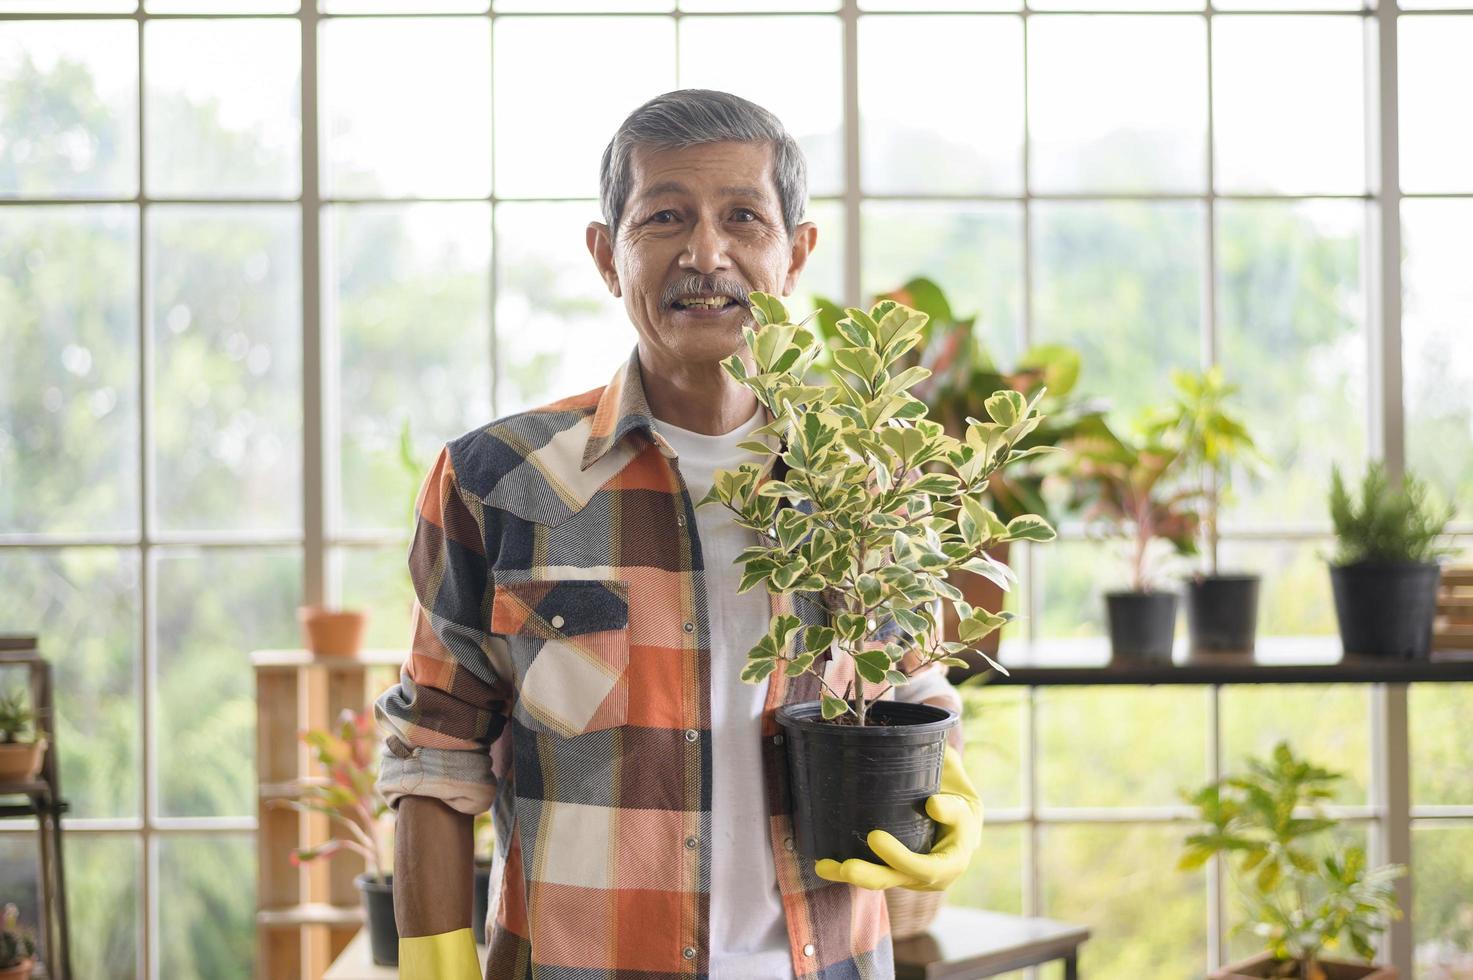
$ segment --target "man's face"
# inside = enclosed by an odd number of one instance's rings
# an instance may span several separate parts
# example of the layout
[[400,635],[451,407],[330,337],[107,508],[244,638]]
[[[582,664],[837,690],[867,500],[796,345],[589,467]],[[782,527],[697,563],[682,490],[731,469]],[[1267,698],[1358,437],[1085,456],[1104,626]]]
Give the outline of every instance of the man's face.
[[772,146],[764,143],[721,142],[680,149],[635,148],[631,161],[632,187],[612,246],[605,225],[593,222],[588,229],[588,246],[611,293],[622,298],[643,345],[656,356],[684,362],[716,362],[742,347],[741,327],[750,321],[745,298],[752,289],[785,296],[792,292],[818,234],[812,223],[801,223],[790,240],[784,227],[779,196],[772,178]]

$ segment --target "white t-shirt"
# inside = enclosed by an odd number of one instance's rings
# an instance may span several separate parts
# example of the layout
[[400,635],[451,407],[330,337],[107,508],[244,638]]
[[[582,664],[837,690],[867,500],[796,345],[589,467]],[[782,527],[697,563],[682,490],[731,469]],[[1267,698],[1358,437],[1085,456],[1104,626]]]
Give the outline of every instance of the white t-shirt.
[[[740,568],[734,563],[739,552],[758,542],[754,533],[734,523],[731,512],[717,503],[696,509],[696,532],[702,554],[711,640],[712,860],[710,887],[710,976],[715,980],[778,980],[793,977],[785,920],[772,853],[762,770],[760,720],[768,685],[744,683],[739,676],[748,651],[766,632],[771,612],[766,590],[758,587],[738,596]],[[717,469],[734,469],[743,462],[763,463],[766,457],[737,448],[765,421],[760,405],[751,418],[730,432],[715,436],[696,433],[657,420],[655,427],[676,452],[678,466],[694,504],[711,489]]]

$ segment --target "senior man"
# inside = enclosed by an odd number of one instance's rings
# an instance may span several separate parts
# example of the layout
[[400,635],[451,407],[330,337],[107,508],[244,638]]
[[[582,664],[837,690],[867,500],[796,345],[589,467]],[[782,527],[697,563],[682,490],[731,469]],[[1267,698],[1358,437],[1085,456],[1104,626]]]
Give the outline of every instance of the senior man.
[[[791,295],[819,236],[804,216],[806,168],[797,144],[767,110],[727,93],[685,89],[652,99],[625,119],[602,156],[602,221],[589,224],[585,242],[600,275],[635,327],[638,345],[605,386],[492,422],[445,444],[420,490],[409,566],[416,593],[412,647],[399,682],[376,703],[386,742],[379,784],[397,813],[395,896],[402,978],[464,980],[479,976],[471,926],[471,818],[492,807],[497,838],[485,969],[488,978],[883,978],[894,974],[883,887],[943,888],[963,870],[980,833],[980,808],[951,747],[942,793],[927,802],[944,829],[930,855],[913,855],[878,830],[870,842],[889,863],[801,861],[794,851],[784,755],[773,716],[778,705],[817,698],[816,680],[775,674],[762,686],[738,680],[745,656],[778,608],[821,623],[822,611],[803,597],[737,592],[736,556],[755,539],[720,507],[695,508],[719,470],[763,459],[738,446],[772,417],[718,366],[733,351],[750,358],[742,336],[749,290]],[[960,706],[939,665],[897,692],[903,698]]]

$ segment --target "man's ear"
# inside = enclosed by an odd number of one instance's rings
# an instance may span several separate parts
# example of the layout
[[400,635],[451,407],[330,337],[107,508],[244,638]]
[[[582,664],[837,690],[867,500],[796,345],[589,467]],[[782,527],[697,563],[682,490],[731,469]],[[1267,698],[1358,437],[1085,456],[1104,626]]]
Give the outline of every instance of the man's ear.
[[808,259],[817,244],[818,233],[816,225],[811,222],[803,222],[796,227],[791,241],[789,263],[783,286],[783,296],[791,295],[795,288]]
[[586,245],[602,279],[613,296],[620,297],[622,293],[614,261],[612,239],[608,226],[601,222],[590,222],[586,230]]

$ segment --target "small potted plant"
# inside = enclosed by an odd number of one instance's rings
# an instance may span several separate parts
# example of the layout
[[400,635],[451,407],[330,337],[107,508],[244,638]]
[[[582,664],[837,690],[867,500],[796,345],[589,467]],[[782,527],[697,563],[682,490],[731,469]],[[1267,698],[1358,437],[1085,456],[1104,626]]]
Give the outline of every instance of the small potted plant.
[[1128,541],[1128,589],[1105,593],[1112,659],[1170,662],[1177,614],[1178,594],[1158,587],[1155,552],[1159,541],[1168,543],[1179,555],[1194,555],[1200,515],[1190,506],[1197,490],[1174,486],[1182,452],[1156,441],[1118,436],[1103,426],[1080,444],[1073,466],[1079,493],[1089,500],[1085,519]]
[[484,943],[486,939],[486,924],[489,912],[489,895],[495,842],[493,819],[490,811],[483,811],[473,819],[473,849],[474,871],[473,918],[472,925],[477,943]]
[[[912,394],[927,405],[929,417],[941,422],[947,434],[964,439],[967,418],[986,416],[986,400],[1000,390],[1014,390],[1030,400],[1043,393],[1037,408],[1043,421],[1016,445],[1022,451],[1039,445],[1061,449],[1061,454],[1038,456],[991,476],[984,502],[1005,522],[1023,514],[1035,514],[1053,523],[1060,493],[1046,492],[1047,486],[1067,484],[1063,465],[1073,441],[1103,423],[1105,405],[1101,400],[1080,398],[1076,391],[1082,361],[1078,350],[1061,344],[1036,345],[1024,353],[1010,370],[1001,366],[976,331],[977,317],[956,315],[942,289],[930,278],[916,277],[894,290],[878,295],[874,302],[890,299],[925,314],[929,318],[916,348],[896,362],[905,368],[917,363],[933,373],[913,387]],[[949,578],[972,606],[997,613],[1003,608],[1004,590],[989,579],[962,569]],[[976,641],[977,654],[965,649],[960,655],[970,666],[952,669],[955,680],[987,669],[982,655],[993,656],[998,652],[1003,627]],[[835,304],[820,298],[817,321],[825,337],[842,344],[835,325],[846,314]],[[953,607],[943,605],[944,634],[949,640],[957,637]],[[1010,544],[1004,541],[988,551],[990,555],[1006,566],[1010,558]]]
[[0,783],[14,783],[32,781],[41,770],[47,743],[43,735],[35,729],[35,718],[23,691],[18,689],[0,696]]
[[1418,660],[1429,656],[1440,574],[1439,559],[1451,552],[1437,543],[1453,513],[1451,505],[1441,509],[1431,502],[1426,484],[1408,473],[1398,486],[1392,486],[1382,463],[1370,463],[1355,497],[1348,490],[1337,467],[1332,468],[1330,511],[1336,539],[1336,550],[1330,561],[1330,575],[1344,654]]
[[1180,453],[1179,463],[1196,492],[1193,501],[1205,543],[1208,571],[1195,573],[1187,580],[1187,614],[1191,655],[1252,654],[1255,644],[1260,576],[1243,572],[1225,573],[1219,568],[1219,518],[1223,503],[1231,498],[1231,479],[1234,468],[1255,465],[1259,457],[1250,433],[1228,405],[1238,388],[1227,383],[1219,366],[1198,374],[1174,370],[1172,378],[1176,393],[1171,406],[1150,424],[1150,436]]
[[375,964],[397,965],[398,937],[393,905],[392,876],[386,869],[383,824],[390,810],[375,785],[377,734],[369,712],[344,710],[335,730],[310,730],[300,734],[326,775],[305,781],[299,798],[275,803],[301,812],[326,814],[340,835],[314,846],[293,850],[292,863],[303,864],[346,852],[358,855],[365,862],[365,871],[354,878],[363,900]]
[[[871,829],[886,829],[914,852],[929,851],[936,825],[915,804],[938,788],[946,732],[957,720],[954,710],[885,698],[929,664],[964,665],[957,655],[1009,619],[1007,615],[973,608],[946,577],[962,568],[1006,584],[1011,573],[987,551],[1005,540],[1051,541],[1055,531],[1037,515],[1020,515],[1005,523],[981,502],[990,476],[1013,461],[1043,451],[1014,448],[1041,421],[1035,405],[1011,390],[987,399],[988,420],[968,419],[964,439],[948,436],[909,390],[930,373],[919,365],[892,372],[898,359],[919,341],[926,316],[889,300],[866,312],[851,308],[835,328],[847,343],[833,351],[834,370],[818,384],[804,380],[821,347],[774,296],[753,292],[750,303],[756,326],[743,330],[755,364],[751,372],[737,354],[722,361],[724,370],[754,393],[774,418],[743,445],[772,459],[717,473],[713,489],[697,506],[720,504],[732,510],[738,524],[759,534],[759,543],[741,554],[741,592],[761,585],[775,593],[800,593],[820,616],[776,615],[763,639],[750,651],[741,679],[760,683],[776,671],[816,678],[820,700],[784,705],[777,713],[789,759],[799,851],[809,858],[878,860],[865,841]],[[960,640],[947,642],[940,636],[940,601],[956,606]]]
[[320,605],[304,605],[297,611],[302,628],[304,643],[309,651],[318,656],[355,657],[360,650],[367,619],[365,611],[352,609],[333,609]]
[[14,903],[6,903],[3,912],[3,919],[0,923],[0,980],[30,980],[35,966],[36,947],[32,934],[18,925],[18,909]]
[[1374,938],[1400,915],[1392,882],[1406,870],[1397,864],[1368,869],[1363,848],[1327,846],[1323,843],[1338,822],[1323,815],[1318,806],[1334,795],[1334,785],[1344,777],[1296,757],[1287,744],[1280,742],[1269,760],[1249,759],[1247,773],[1209,784],[1184,798],[1195,807],[1205,826],[1186,839],[1179,867],[1186,871],[1199,868],[1216,855],[1225,859],[1253,931],[1265,941],[1265,952],[1212,973],[1211,980],[1238,980],[1269,977],[1302,980],[1395,980],[1394,968],[1326,959],[1325,952],[1346,945],[1365,961],[1375,958]]

